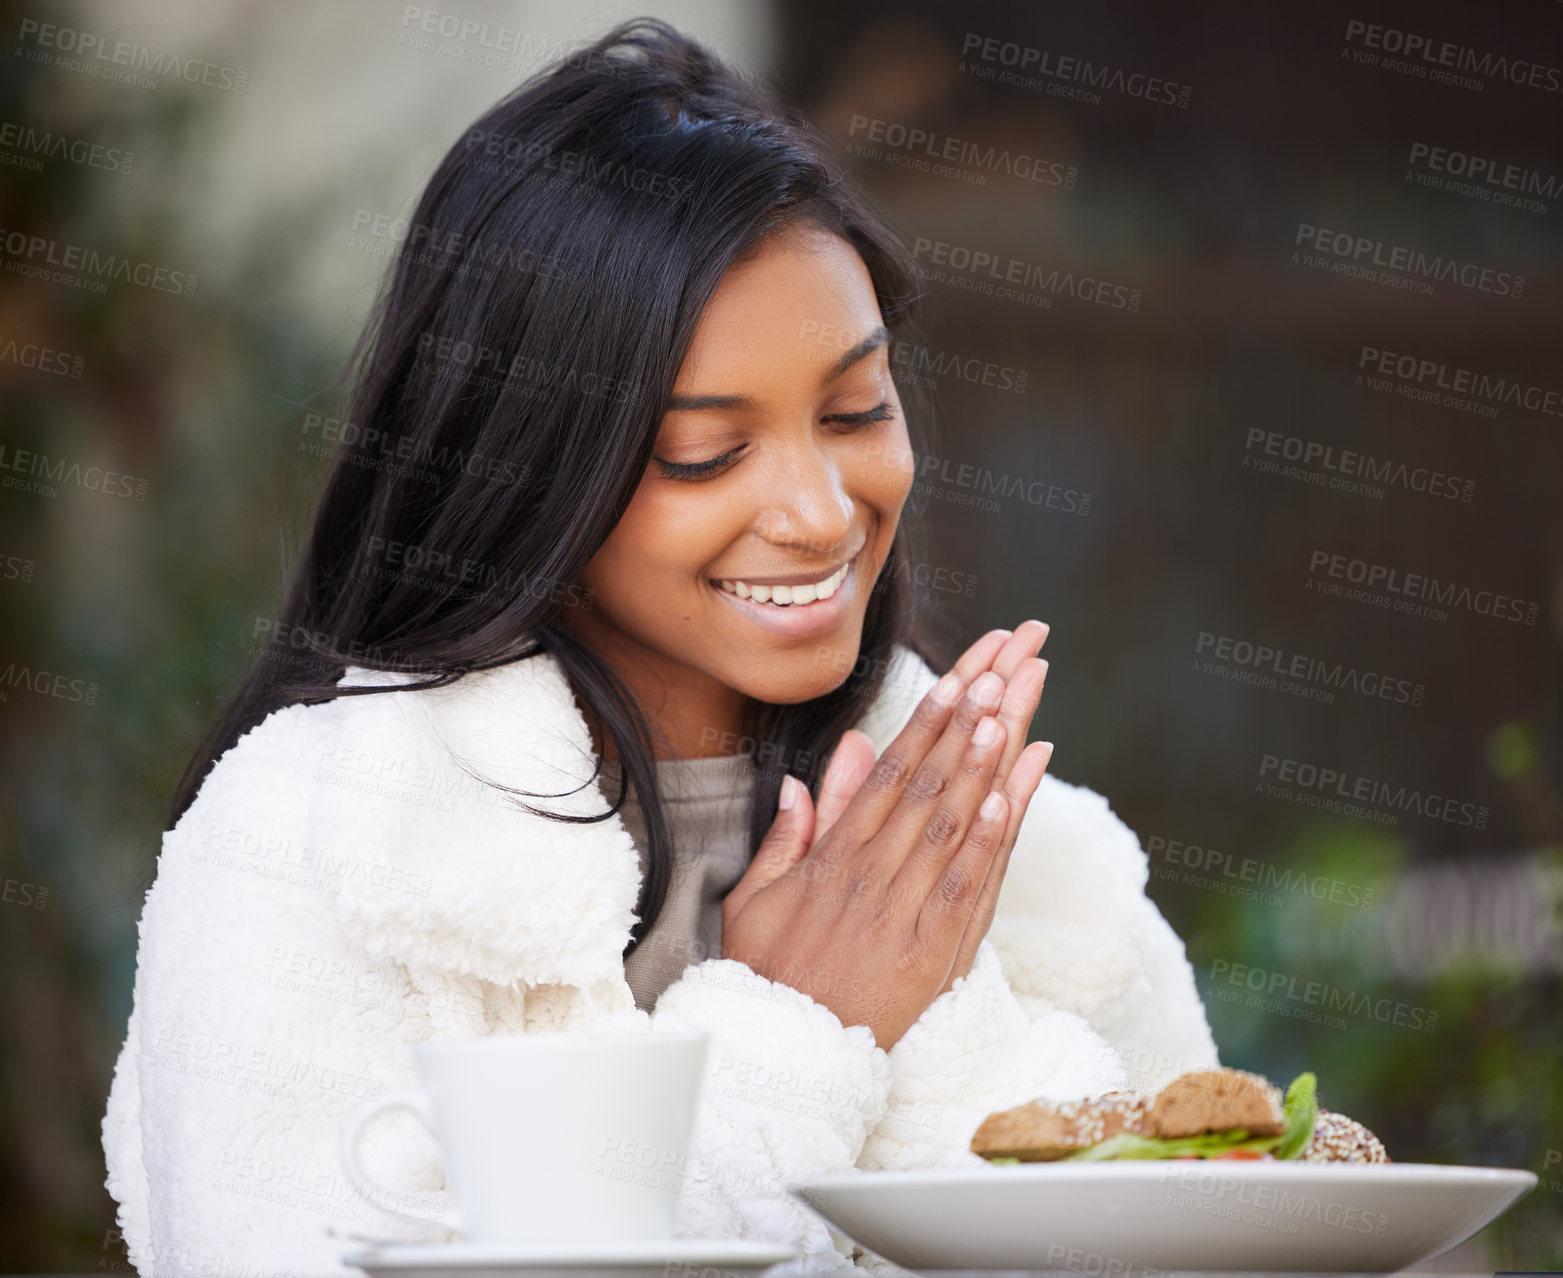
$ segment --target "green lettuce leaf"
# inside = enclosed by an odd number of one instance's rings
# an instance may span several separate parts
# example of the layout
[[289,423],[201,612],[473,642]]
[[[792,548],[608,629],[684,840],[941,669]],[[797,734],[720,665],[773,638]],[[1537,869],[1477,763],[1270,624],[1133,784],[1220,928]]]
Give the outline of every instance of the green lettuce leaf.
[[1236,1149],[1270,1153],[1277,1159],[1296,1159],[1311,1139],[1317,1113],[1316,1076],[1311,1072],[1304,1072],[1295,1079],[1287,1089],[1283,1106],[1286,1126],[1278,1136],[1250,1138],[1247,1130],[1241,1128],[1189,1137],[1165,1139],[1121,1133],[1090,1147],[1071,1152],[1062,1161],[1094,1161],[1140,1159],[1174,1159],[1190,1155],[1207,1159]]
[[1311,1139],[1317,1115],[1316,1077],[1312,1072],[1304,1072],[1292,1081],[1285,1094],[1284,1109],[1286,1126],[1273,1152],[1276,1159],[1297,1159]]
[[1224,1132],[1172,1139],[1139,1136],[1131,1133],[1120,1133],[1093,1146],[1074,1151],[1065,1157],[1069,1161],[1095,1161],[1119,1159],[1169,1159],[1191,1154],[1198,1157],[1207,1157],[1239,1147],[1254,1147],[1264,1142],[1247,1142],[1247,1129],[1237,1128]]

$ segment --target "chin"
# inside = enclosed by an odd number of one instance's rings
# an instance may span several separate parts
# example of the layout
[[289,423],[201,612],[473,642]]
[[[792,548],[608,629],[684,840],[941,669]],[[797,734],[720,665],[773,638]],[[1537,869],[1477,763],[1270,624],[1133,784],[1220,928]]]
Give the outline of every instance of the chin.
[[791,652],[756,654],[767,668],[763,674],[748,673],[742,680],[729,680],[730,686],[757,700],[778,705],[798,704],[824,696],[842,686],[853,675],[861,646],[855,633],[851,642],[822,640],[808,643]]

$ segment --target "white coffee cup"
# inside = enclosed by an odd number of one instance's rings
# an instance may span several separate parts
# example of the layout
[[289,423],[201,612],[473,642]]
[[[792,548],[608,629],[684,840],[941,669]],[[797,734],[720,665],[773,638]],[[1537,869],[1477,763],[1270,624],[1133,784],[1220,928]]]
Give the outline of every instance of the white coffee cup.
[[358,1146],[364,1127],[389,1109],[409,1109],[429,1127],[441,1150],[451,1205],[441,1223],[476,1244],[516,1244],[663,1239],[674,1235],[676,1206],[706,1060],[707,1036],[651,1033],[558,1032],[415,1044],[413,1051],[422,1087],[392,1092],[350,1114],[340,1136],[340,1154],[347,1177],[360,1193],[383,1209],[428,1224],[429,1217],[396,1206],[410,1195],[376,1183],[359,1165]]

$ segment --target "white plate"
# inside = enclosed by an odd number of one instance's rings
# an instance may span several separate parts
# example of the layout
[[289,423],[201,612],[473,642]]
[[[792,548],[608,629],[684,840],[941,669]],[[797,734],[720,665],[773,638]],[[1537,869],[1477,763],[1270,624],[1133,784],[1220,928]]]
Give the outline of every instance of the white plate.
[[1328,1164],[1183,1160],[1083,1164],[1049,1163],[973,1167],[969,1170],[891,1171],[836,1175],[796,1184],[793,1193],[858,1243],[905,1267],[929,1269],[1054,1269],[1133,1277],[1139,1271],[1394,1271],[1451,1249],[1489,1223],[1538,1181],[1529,1171],[1417,1164]]
[[712,1266],[731,1272],[758,1271],[796,1257],[796,1247],[768,1242],[695,1238],[670,1238],[646,1241],[585,1243],[573,1245],[388,1244],[346,1255],[342,1263],[388,1278],[470,1278],[477,1274],[497,1278],[507,1274],[535,1278],[541,1273],[555,1272],[579,1278],[590,1272],[622,1278],[668,1278],[675,1265],[691,1265],[691,1278],[697,1278],[701,1267]]

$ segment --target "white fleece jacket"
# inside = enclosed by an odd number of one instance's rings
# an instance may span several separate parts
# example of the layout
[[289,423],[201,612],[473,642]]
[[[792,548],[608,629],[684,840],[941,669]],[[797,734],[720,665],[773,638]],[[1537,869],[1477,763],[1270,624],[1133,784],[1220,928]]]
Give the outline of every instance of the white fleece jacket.
[[[455,1239],[440,1226],[447,1201],[436,1147],[411,1114],[385,1114],[365,1132],[363,1158],[426,1225],[400,1220],[349,1188],[336,1162],[342,1117],[383,1090],[416,1084],[413,1042],[606,1026],[703,1029],[713,1044],[678,1210],[681,1234],[794,1241],[814,1271],[874,1263],[786,1191],[798,1179],[858,1169],[982,1165],[966,1146],[985,1113],[1039,1096],[1076,1097],[1125,1085],[1152,1086],[1218,1058],[1182,944],[1144,893],[1148,865],[1137,840],[1096,793],[1046,776],[1019,831],[994,923],[969,975],[935,1001],[889,1053],[809,997],[725,958],[701,960],[665,991],[650,1017],[636,1009],[621,963],[640,882],[638,852],[619,818],[577,826],[529,814],[469,775],[553,797],[519,801],[582,815],[608,807],[591,775],[592,739],[559,664],[546,653],[436,689],[349,697],[274,712],[219,759],[189,810],[166,836],[140,921],[133,1008],[102,1124],[108,1182],[131,1261],[143,1277],[345,1275],[343,1233],[410,1240]],[[878,700],[858,725],[883,751],[936,677],[918,656],[901,648]],[[405,677],[352,667],[342,684],[400,684]]]

